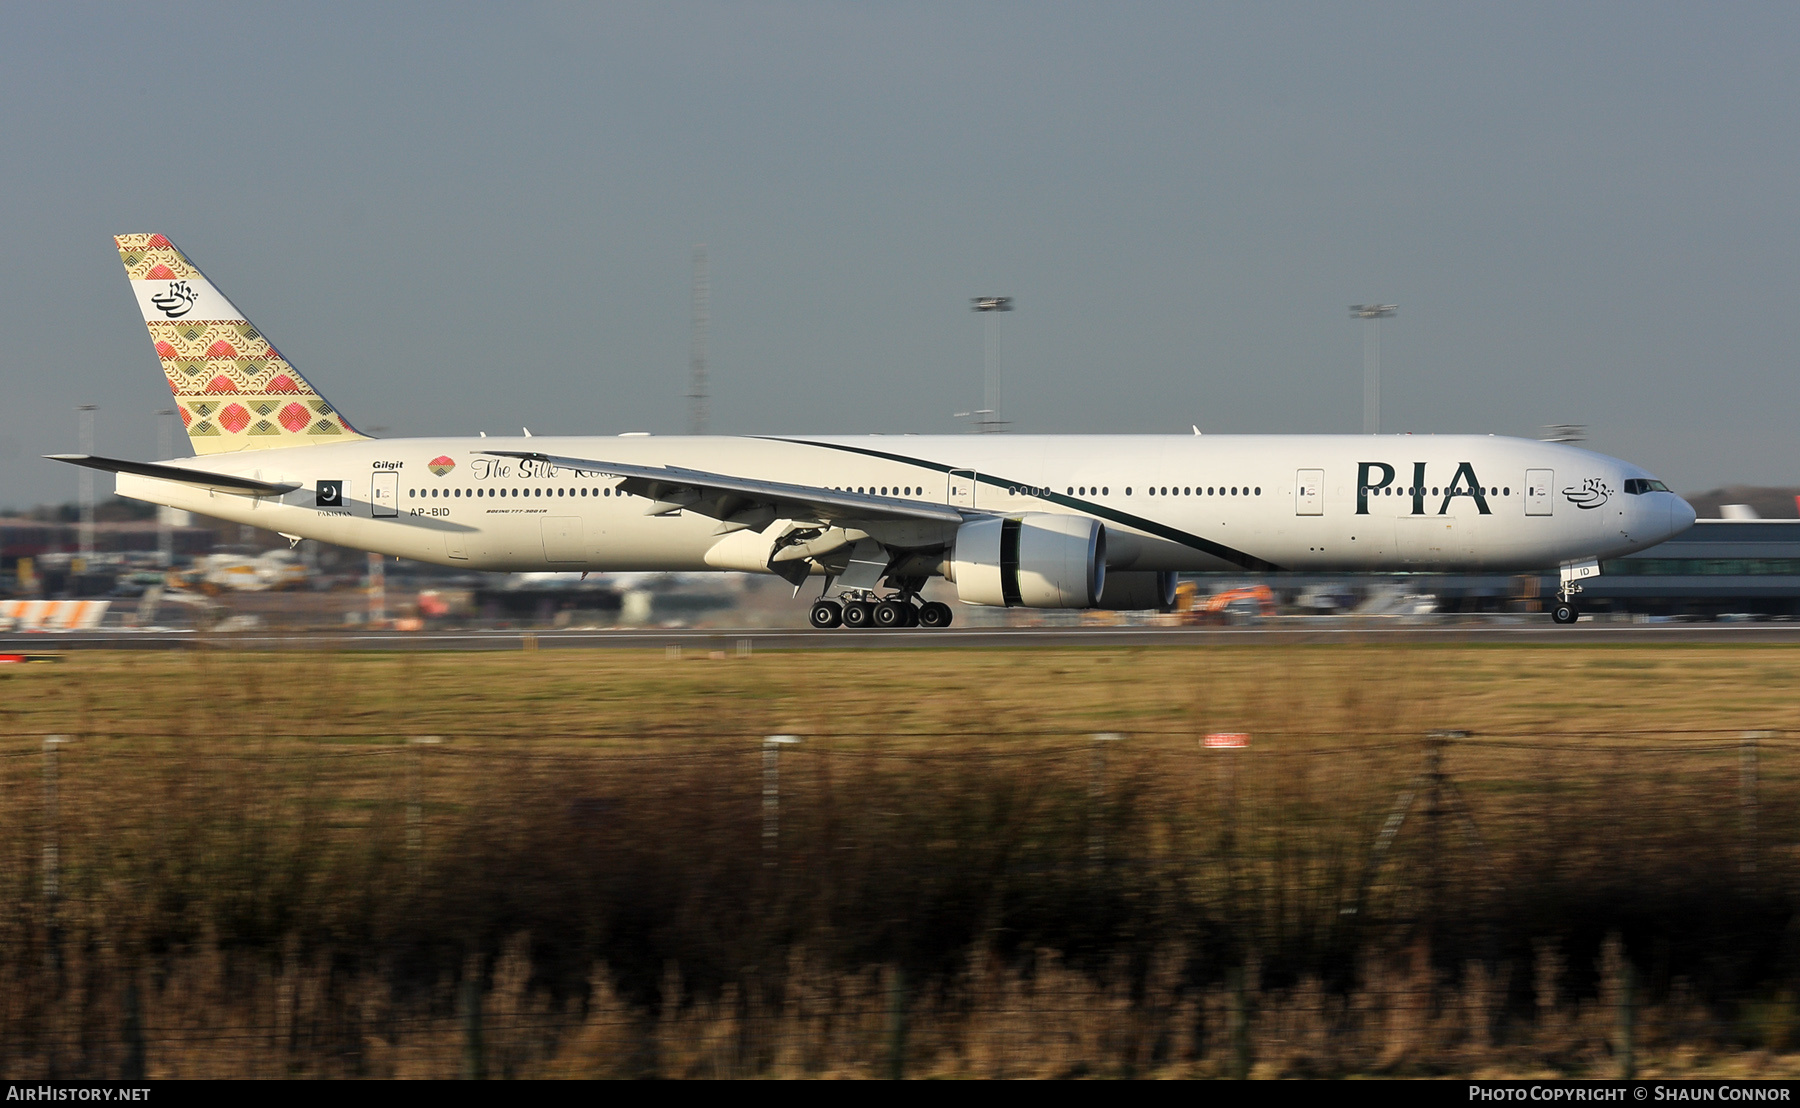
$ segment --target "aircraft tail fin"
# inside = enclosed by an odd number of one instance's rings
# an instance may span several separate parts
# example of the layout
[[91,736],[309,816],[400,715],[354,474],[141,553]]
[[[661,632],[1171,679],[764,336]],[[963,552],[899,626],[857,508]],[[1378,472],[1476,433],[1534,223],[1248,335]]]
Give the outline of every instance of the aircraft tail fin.
[[128,234],[114,238],[195,454],[201,455],[365,439],[268,341],[163,234]]

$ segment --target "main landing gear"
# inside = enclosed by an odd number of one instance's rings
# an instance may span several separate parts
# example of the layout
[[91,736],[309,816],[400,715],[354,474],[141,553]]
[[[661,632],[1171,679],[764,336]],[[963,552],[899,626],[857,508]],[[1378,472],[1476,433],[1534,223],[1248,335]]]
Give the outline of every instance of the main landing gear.
[[828,629],[842,626],[856,629],[877,628],[886,630],[911,627],[944,628],[951,626],[953,613],[946,604],[931,602],[916,605],[911,597],[900,594],[878,599],[872,592],[848,596],[842,604],[835,600],[821,599],[814,603],[808,616],[812,626],[819,629]]

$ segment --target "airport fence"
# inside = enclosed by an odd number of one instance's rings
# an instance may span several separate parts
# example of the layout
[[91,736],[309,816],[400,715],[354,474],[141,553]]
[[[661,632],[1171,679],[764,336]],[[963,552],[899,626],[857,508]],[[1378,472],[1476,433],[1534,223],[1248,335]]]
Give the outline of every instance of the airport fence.
[[6,737],[0,751],[0,1074],[8,1078],[178,1076],[1241,1075],[1666,1071],[1752,1056],[1774,1066],[1800,1039],[1800,743],[1767,731],[1372,735],[1010,732],[627,736],[596,731],[526,744],[515,734],[398,735],[337,730],[230,736],[148,732]]

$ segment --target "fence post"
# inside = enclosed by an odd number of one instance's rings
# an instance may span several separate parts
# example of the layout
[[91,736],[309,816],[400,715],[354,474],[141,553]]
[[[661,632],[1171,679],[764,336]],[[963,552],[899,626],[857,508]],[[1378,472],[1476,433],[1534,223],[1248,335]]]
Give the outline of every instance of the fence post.
[[423,830],[422,785],[424,748],[443,742],[440,736],[416,736],[410,739],[409,779],[407,813],[407,843],[409,876],[416,890],[423,880]]
[[461,989],[462,997],[461,1010],[464,1038],[463,1078],[467,1080],[483,1080],[486,1076],[482,1020],[482,987],[480,958],[471,956],[466,962]]
[[1773,738],[1773,731],[1746,731],[1741,735],[1740,750],[1739,797],[1740,871],[1746,878],[1757,871],[1757,830],[1759,810],[1758,747],[1759,740]]
[[[63,969],[59,920],[60,879],[59,804],[59,750],[69,739],[62,735],[46,735],[43,740],[43,821],[42,887],[46,936],[46,961],[53,995],[61,997]],[[62,1076],[59,1030],[50,1034],[47,1052],[47,1075],[54,1080]]]
[[126,1053],[119,1079],[126,1081],[144,1081],[147,1070],[145,1045],[141,1014],[141,1003],[137,980],[137,968],[133,965],[125,988],[122,1036],[125,1043]]
[[1091,736],[1092,744],[1090,764],[1089,803],[1088,807],[1089,827],[1088,857],[1090,869],[1097,872],[1104,866],[1106,845],[1105,832],[1105,818],[1107,783],[1107,751],[1109,744],[1123,740],[1125,736],[1119,733],[1096,733]]
[[60,976],[59,906],[60,896],[59,748],[70,740],[66,735],[46,735],[43,740],[43,801],[42,890],[52,969]]
[[907,983],[904,965],[897,961],[892,968],[888,984],[888,1045],[888,1080],[902,1080],[905,1076],[905,1061],[907,1041]]
[[1230,1039],[1230,1077],[1234,1080],[1247,1080],[1252,1066],[1250,1025],[1247,991],[1247,967],[1241,964],[1228,967],[1226,971],[1226,982],[1229,1005],[1228,1031]]
[[796,744],[801,741],[797,735],[767,735],[763,741],[763,783],[762,787],[763,813],[762,836],[765,868],[775,868],[778,863],[777,853],[779,842],[780,802],[779,767],[780,750],[783,746]]
[[1637,983],[1635,969],[1630,959],[1626,956],[1621,942],[1620,947],[1621,963],[1619,973],[1616,1026],[1619,1055],[1619,1079],[1630,1081],[1635,1078],[1635,1027]]
[[1443,766],[1445,748],[1450,741],[1467,738],[1470,732],[1459,730],[1434,730],[1427,733],[1425,782],[1427,803],[1425,812],[1428,868],[1426,910],[1427,951],[1429,956],[1444,898],[1442,818],[1445,812],[1445,790],[1446,776]]

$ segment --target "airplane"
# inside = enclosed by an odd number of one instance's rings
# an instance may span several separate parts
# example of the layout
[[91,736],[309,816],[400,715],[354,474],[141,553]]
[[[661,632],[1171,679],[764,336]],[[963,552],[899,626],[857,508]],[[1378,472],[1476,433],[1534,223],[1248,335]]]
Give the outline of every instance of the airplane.
[[1599,574],[1601,562],[1663,542],[1694,524],[1695,510],[1644,469],[1566,444],[1484,435],[956,435],[565,436],[376,438],[359,432],[165,235],[128,234],[115,241],[195,456],[144,462],[88,455],[52,455],[53,459],[114,473],[119,495],[305,538],[447,566],[503,572],[743,572],[778,575],[796,588],[823,579],[809,615],[813,627],[949,627],[953,609],[919,595],[930,578],[944,578],[962,604],[1029,608],[1169,610],[1180,572],[1559,571],[1554,622],[1575,623],[1581,582]]

